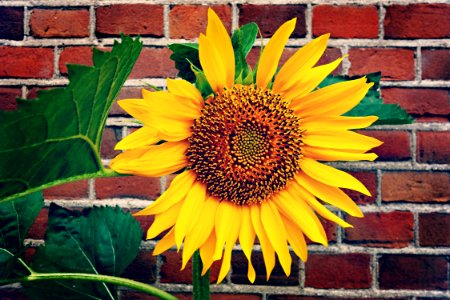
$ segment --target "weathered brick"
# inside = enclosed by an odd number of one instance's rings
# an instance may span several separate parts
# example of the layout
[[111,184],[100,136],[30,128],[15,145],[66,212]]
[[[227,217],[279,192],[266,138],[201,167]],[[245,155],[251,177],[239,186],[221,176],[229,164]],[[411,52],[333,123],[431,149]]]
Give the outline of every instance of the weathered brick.
[[448,289],[447,266],[447,261],[446,257],[426,255],[383,255],[379,260],[379,284],[381,289],[423,289],[427,290],[444,289]]
[[163,15],[163,6],[159,5],[131,4],[122,4],[124,5],[101,6],[96,9],[96,35],[101,37],[106,36],[119,36],[120,33],[131,35],[135,35],[161,37],[164,35]]
[[39,38],[58,37],[89,37],[89,13],[88,9],[42,9],[36,8],[32,10],[30,18],[30,27],[32,35]]
[[63,49],[60,54],[59,61],[59,69],[61,74],[67,74],[68,72],[66,64],[78,64],[92,66],[93,62],[92,61],[92,47],[82,46],[76,47],[68,47]]
[[411,159],[410,146],[410,139],[409,132],[405,131],[386,131],[366,130],[361,132],[362,134],[370,136],[383,141],[382,145],[370,151],[376,153],[379,157],[376,159],[379,161],[396,161],[407,160]]
[[442,213],[425,213],[423,214],[419,214],[419,242],[421,246],[450,246],[450,214]]
[[25,78],[51,78],[53,74],[53,49],[45,48],[19,47],[3,46],[0,49],[0,78],[10,77]]
[[422,79],[441,79],[450,80],[450,49],[422,49]]
[[0,288],[0,298],[3,300],[30,300],[30,298],[25,294],[24,289],[16,288]]
[[175,77],[178,72],[175,68],[174,63],[170,58],[170,55],[173,53],[167,48],[143,48],[130,76],[130,78],[160,77]]
[[[184,270],[181,271],[182,261],[181,254],[174,251],[167,251],[160,255],[162,259],[163,263],[161,267],[160,276],[161,274],[160,283],[183,283],[192,284],[192,259],[188,262]],[[216,282],[218,278],[219,270],[220,272],[221,261],[217,261],[213,263],[210,269],[210,282]]]
[[127,278],[141,282],[148,283],[154,283],[156,280],[156,257],[152,256],[152,251],[146,250],[141,250],[137,256],[127,268],[121,276]]
[[410,88],[383,88],[382,93],[385,103],[394,103],[398,104],[410,114],[417,118],[417,117],[422,118],[430,116],[438,116],[447,121],[450,113],[450,108],[448,101],[449,96],[448,91],[444,89]]
[[[211,292],[210,299],[215,300],[260,300],[262,296],[255,294],[245,294],[239,293],[240,294],[233,293],[235,294],[231,294],[219,293],[221,294]],[[127,300],[159,300],[160,298],[133,291],[123,290],[120,299]],[[193,298],[192,293],[169,293],[180,300],[192,300]]]
[[295,38],[304,37],[306,33],[305,13],[306,7],[302,5],[255,5],[246,4],[238,6],[239,10],[239,25],[241,26],[251,22],[257,23],[261,32],[263,37],[271,37],[277,29],[285,22],[293,18],[297,18],[296,28],[290,38]]
[[[293,253],[291,253],[292,258],[291,275],[287,278],[278,260],[276,260],[275,267],[272,272],[269,280],[266,279],[266,271],[262,253],[258,251],[252,251],[252,263],[256,273],[256,278],[254,284],[259,285],[295,286],[299,284],[298,269],[299,271],[299,258]],[[237,284],[250,284],[247,276],[248,266],[248,261],[242,251],[234,251],[232,257],[232,268],[233,272],[231,276],[231,282]]]
[[374,203],[377,197],[377,177],[376,172],[355,171],[351,171],[350,174],[354,176],[364,184],[371,194],[371,196],[368,196],[353,190],[347,189],[343,189],[346,194],[348,195],[359,205],[371,204]]
[[11,87],[0,87],[0,110],[10,111],[13,110],[17,109],[16,97],[17,98],[22,97],[22,93],[21,88]]
[[418,203],[435,202],[442,203],[450,201],[450,177],[448,173],[444,172],[387,172],[382,175],[382,200],[385,202],[414,202]]
[[414,79],[414,54],[413,50],[405,49],[379,48],[353,48],[349,50],[349,57],[351,64],[349,72],[350,76],[359,75],[380,71],[382,72],[383,80],[410,80]]
[[0,7],[0,39],[22,40],[24,35],[24,26],[23,22],[24,16],[24,7]]
[[[356,300],[360,299],[369,300],[382,300],[387,298],[365,298],[367,297],[359,298],[348,297],[342,298],[338,297],[316,296],[310,296],[288,295],[269,295],[267,300],[314,300],[318,299],[323,300]],[[410,300],[409,296],[408,298],[390,298],[388,299],[395,300]]]
[[417,132],[417,158],[418,162],[429,163],[433,163],[450,164],[450,131],[436,132],[428,132]]
[[[171,7],[169,14],[169,29],[171,38],[178,38],[191,39],[198,38],[201,32],[205,34],[207,22],[207,12],[208,8],[207,6],[193,5],[178,5]],[[229,32],[231,32],[231,7],[227,5],[212,5],[211,7],[217,14]]]
[[48,223],[48,210],[47,208],[43,208],[39,213],[31,227],[26,237],[30,239],[44,239],[44,238]]
[[308,259],[308,261],[305,265],[306,270],[305,287],[321,288],[343,288],[348,289],[369,288],[371,284],[370,265],[370,255],[359,253],[354,253],[350,254],[311,254]]
[[95,186],[96,196],[98,199],[113,198],[128,197],[146,199],[156,199],[160,194],[160,182],[159,178],[154,178],[135,176],[129,176],[127,177],[99,178],[95,180]]
[[44,190],[43,194],[46,199],[75,199],[84,198],[88,197],[88,180],[79,180],[81,181],[76,181],[69,183],[52,187]]
[[364,6],[342,5],[337,6],[329,5],[319,5],[313,7],[312,30],[315,37],[326,33],[330,33],[332,38],[378,38],[378,14],[376,6]]
[[405,38],[443,38],[450,37],[450,27],[445,25],[450,23],[450,5],[442,4],[413,4],[409,5],[391,5],[386,7],[386,12],[384,22],[384,30],[386,38],[402,39]]
[[393,211],[395,212],[383,213],[366,213],[364,218],[355,218],[348,215],[345,220],[355,227],[345,229],[345,237],[344,239],[346,243],[352,243],[368,246],[381,247],[398,248],[407,246],[413,241],[414,235],[414,222],[412,212]]
[[121,152],[113,149],[119,140],[121,136],[121,128],[118,128],[106,127],[103,132],[100,151],[100,154],[102,158],[112,158],[119,154]]

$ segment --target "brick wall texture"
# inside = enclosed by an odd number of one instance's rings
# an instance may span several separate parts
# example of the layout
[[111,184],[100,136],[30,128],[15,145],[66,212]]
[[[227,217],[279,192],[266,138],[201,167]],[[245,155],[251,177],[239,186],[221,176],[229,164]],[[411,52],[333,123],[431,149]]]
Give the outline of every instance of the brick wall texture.
[[[197,0],[170,1],[166,0],[2,0],[0,4],[0,109],[15,110],[15,97],[34,98],[37,90],[67,85],[67,63],[91,64],[91,47],[110,48],[120,32],[141,36],[145,47],[119,98],[138,96],[146,82],[165,88],[165,77],[175,77],[177,72],[169,58],[171,53],[166,46],[173,42],[192,41],[205,29],[207,5],[213,7],[229,30],[251,21],[257,21],[264,39],[270,37],[278,26],[290,18],[298,17],[297,25],[282,59],[287,59],[296,49],[317,36],[330,31],[331,39],[323,63],[348,54],[337,74],[355,75],[378,71],[383,71],[382,92],[386,103],[398,103],[417,119],[413,125],[375,126],[367,130],[367,134],[384,141],[384,145],[375,150],[379,155],[377,162],[337,163],[333,165],[349,171],[365,183],[374,196],[368,197],[354,193],[350,194],[361,207],[366,217],[362,220],[339,214],[356,226],[346,230],[326,223],[331,246],[310,245],[310,256],[306,264],[294,259],[292,275],[287,279],[278,264],[269,281],[265,281],[264,264],[258,247],[254,253],[254,264],[258,274],[255,285],[249,284],[242,262],[246,258],[238,248],[233,255],[232,271],[221,285],[212,285],[213,299],[380,299],[384,298],[417,300],[449,298],[450,214],[450,126],[449,122],[450,52],[450,5],[448,1],[373,0],[343,1],[309,0],[235,0],[231,1]],[[165,190],[171,178],[140,178],[136,177],[87,180],[45,190],[46,206],[52,201],[67,207],[116,204],[133,211],[145,207]],[[190,268],[180,272],[181,259],[174,249],[155,258],[151,254],[155,241],[143,241],[141,253],[126,272],[126,276],[161,287],[183,299],[191,299]],[[116,142],[136,129],[136,124],[118,106],[114,106],[107,123],[101,153],[105,164],[118,153],[112,149]],[[47,219],[47,208],[43,209],[29,235],[38,244],[42,241]],[[0,299],[22,299],[19,288],[0,289]],[[121,299],[154,299],[129,290],[122,290]],[[139,221],[145,229],[151,224],[152,218],[139,217]],[[217,276],[218,266],[212,265],[212,280]],[[256,61],[256,51],[250,54],[249,61]]]

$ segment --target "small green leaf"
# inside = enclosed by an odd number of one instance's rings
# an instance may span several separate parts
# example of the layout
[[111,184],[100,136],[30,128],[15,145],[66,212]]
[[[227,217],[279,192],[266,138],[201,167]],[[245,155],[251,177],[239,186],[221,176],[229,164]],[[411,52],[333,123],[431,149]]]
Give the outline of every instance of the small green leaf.
[[67,87],[40,91],[36,100],[18,100],[19,110],[10,112],[0,111],[0,202],[5,201],[37,191],[54,185],[89,177],[102,176],[104,170],[99,155],[102,132],[111,106],[132,69],[142,47],[142,43],[123,35],[121,44],[116,42],[111,52],[104,53],[95,49],[93,57],[94,67],[74,65],[68,65],[70,83]]
[[246,61],[246,57],[252,48],[257,36],[258,30],[258,26],[254,23],[249,23],[235,30],[231,38],[235,56],[235,67],[236,65],[235,74],[235,78],[238,83],[241,83],[247,76],[250,70],[250,69]]
[[194,43],[186,43],[182,44],[178,43],[176,44],[172,44],[167,47],[173,52],[170,57],[175,63],[175,67],[179,72],[178,77],[182,78],[190,82],[195,82],[196,78],[195,74],[191,67],[191,63],[198,68],[200,68],[199,54],[198,49],[198,44]]
[[[396,104],[384,104],[381,96],[379,83],[381,79],[381,72],[377,72],[366,75],[368,82],[372,82],[374,83],[360,103],[350,111],[345,114],[347,116],[378,116],[379,119],[373,125],[405,124],[409,124],[413,122],[413,118],[402,108]],[[336,76],[330,75],[318,86],[321,88],[335,83],[361,78],[361,76],[350,77],[346,76]]]
[[[44,245],[39,248],[32,263],[31,268],[37,272],[45,273],[56,272],[93,273],[116,276],[120,275],[136,256],[139,250],[142,235],[142,231],[139,224],[129,213],[125,213],[118,207],[97,207],[86,209],[82,211],[71,211],[51,203],[49,211],[49,221]],[[27,291],[36,299],[94,299],[111,299],[111,294],[115,299],[117,295],[113,286],[83,281],[58,281],[56,282],[42,282],[34,284],[30,283],[26,284]]]

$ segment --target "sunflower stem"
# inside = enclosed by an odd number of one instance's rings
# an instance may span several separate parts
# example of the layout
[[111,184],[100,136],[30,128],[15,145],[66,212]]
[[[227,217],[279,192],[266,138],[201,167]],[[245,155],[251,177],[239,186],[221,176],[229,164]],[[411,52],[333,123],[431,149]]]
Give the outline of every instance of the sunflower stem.
[[198,249],[194,254],[192,264],[193,284],[194,300],[210,300],[210,271],[208,270],[205,275],[201,276],[202,270],[202,264],[200,256]]

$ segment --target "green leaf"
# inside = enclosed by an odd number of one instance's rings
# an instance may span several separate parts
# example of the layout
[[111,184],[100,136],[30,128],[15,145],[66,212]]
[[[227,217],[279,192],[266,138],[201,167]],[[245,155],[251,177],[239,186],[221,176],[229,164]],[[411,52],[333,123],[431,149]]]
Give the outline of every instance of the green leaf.
[[184,43],[182,44],[178,43],[176,44],[172,44],[167,47],[173,52],[170,57],[175,63],[176,70],[179,70],[178,77],[182,78],[190,82],[195,82],[196,78],[195,74],[191,67],[191,64],[198,68],[202,68],[201,67],[199,59],[198,44],[194,43]]
[[[402,108],[396,104],[384,104],[381,96],[379,83],[381,79],[381,72],[377,72],[366,75],[368,82],[372,82],[374,83],[360,103],[350,111],[345,114],[347,116],[368,116],[373,115],[379,118],[374,124],[375,125],[404,124],[409,124],[413,122],[413,118]],[[346,76],[336,76],[330,75],[318,86],[321,88],[335,83],[361,78],[361,76],[350,77]]]
[[235,67],[236,65],[235,78],[239,84],[249,75],[250,69],[246,61],[246,58],[252,47],[256,39],[258,31],[258,27],[256,23],[249,23],[237,29],[233,34],[231,38],[235,56]]
[[111,52],[105,53],[95,49],[93,56],[94,66],[68,65],[70,83],[67,87],[40,91],[37,99],[31,100],[18,99],[19,110],[10,112],[0,111],[0,181],[0,202],[31,193],[54,185],[84,178],[106,175],[99,156],[102,132],[111,106],[132,69],[142,47],[142,43],[137,39],[133,40],[129,37],[123,35],[121,43],[115,43]]
[[[38,249],[32,263],[31,267],[34,271],[42,273],[57,272],[92,273],[116,276],[120,275],[136,256],[139,250],[142,234],[141,226],[129,213],[125,213],[118,207],[97,207],[86,209],[82,211],[71,211],[51,203],[49,211],[49,221],[44,244]],[[109,299],[118,297],[113,286],[97,283],[82,281],[59,281],[55,282],[42,282],[34,284],[30,283],[25,285],[29,294],[36,299]]]

